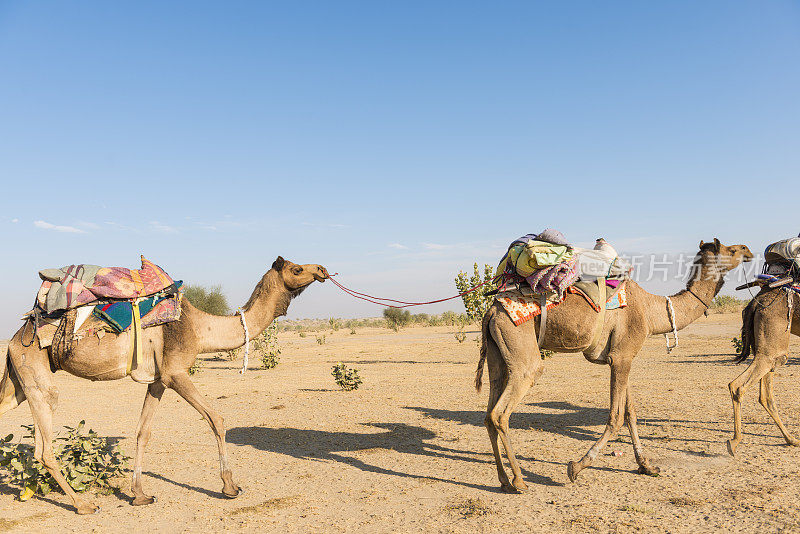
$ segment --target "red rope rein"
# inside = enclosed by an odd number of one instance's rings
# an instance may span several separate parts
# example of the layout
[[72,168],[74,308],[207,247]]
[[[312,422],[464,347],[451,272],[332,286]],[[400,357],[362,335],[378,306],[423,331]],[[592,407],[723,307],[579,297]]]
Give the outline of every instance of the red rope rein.
[[420,302],[410,302],[387,298],[377,297],[368,294],[355,291],[346,287],[333,278],[339,273],[330,274],[326,273],[329,280],[346,293],[355,298],[383,306],[393,308],[403,308],[438,303],[458,298],[473,292],[486,285],[494,282],[500,278],[499,276],[486,281],[463,292],[450,297],[435,300]]

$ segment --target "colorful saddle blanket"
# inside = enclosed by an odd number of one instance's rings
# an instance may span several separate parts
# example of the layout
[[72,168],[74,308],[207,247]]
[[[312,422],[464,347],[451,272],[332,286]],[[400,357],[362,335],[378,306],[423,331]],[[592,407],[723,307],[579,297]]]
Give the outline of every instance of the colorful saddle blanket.
[[133,299],[158,293],[175,283],[163,269],[141,256],[142,268],[138,270],[118,267],[102,267],[88,264],[72,265],[59,269],[48,269],[38,272],[43,281],[37,296],[37,304],[47,314],[79,307],[103,299]]
[[[510,291],[503,293],[499,293],[495,298],[504,308],[516,326],[520,325],[541,314],[540,296],[532,293],[526,294],[520,291]],[[614,293],[607,299],[606,310],[613,310],[627,306],[627,298],[626,285],[623,281]],[[598,313],[601,309],[591,296],[576,286],[567,287],[567,293],[581,295]],[[561,303],[563,299],[558,299],[557,295],[553,294],[552,298],[548,298],[546,306],[549,311]]]
[[[146,328],[174,321],[180,319],[180,302],[182,295],[182,281],[176,281],[175,285],[177,292],[170,295],[155,295],[138,302],[139,316],[141,320],[141,327]],[[104,321],[117,333],[127,330],[133,322],[133,303],[129,301],[119,301],[95,306],[91,314]]]

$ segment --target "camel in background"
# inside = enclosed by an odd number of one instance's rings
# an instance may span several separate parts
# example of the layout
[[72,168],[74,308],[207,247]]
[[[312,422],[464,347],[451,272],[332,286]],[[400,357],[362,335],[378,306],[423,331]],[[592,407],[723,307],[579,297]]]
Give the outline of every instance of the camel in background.
[[755,355],[749,367],[729,384],[734,416],[734,437],[727,441],[728,452],[733,455],[742,439],[741,400],[745,392],[751,385],[760,380],[760,389],[759,402],[769,414],[777,425],[787,444],[800,447],[800,442],[790,434],[782,422],[778,413],[773,394],[773,377],[775,369],[787,362],[789,344],[791,333],[800,337],[800,299],[794,291],[777,288],[773,289],[765,289],[755,296],[742,312],[743,324],[741,333],[743,348],[742,353],[735,361],[743,363],[751,353]]
[[[165,388],[173,389],[200,413],[211,426],[218,443],[221,476],[223,483],[222,493],[229,498],[236,498],[242,490],[233,481],[231,470],[228,466],[223,419],[203,398],[190,380],[187,370],[194,364],[198,354],[238,348],[246,342],[242,316],[214,316],[199,310],[184,299],[180,320],[143,330],[140,341],[148,358],[153,359],[157,370],[155,381],[149,384],[137,429],[136,450],[132,480],[133,505],[151,504],[156,500],[143,492],[141,480],[143,453],[150,436],[152,419]],[[40,349],[35,341],[26,347],[22,342],[24,327],[9,342],[8,355],[0,362],[0,415],[28,399],[33,416],[35,427],[35,458],[43,464],[72,502],[79,514],[95,513],[99,507],[77,495],[64,478],[52,449],[52,420],[58,397],[50,365],[50,349]],[[260,280],[243,309],[243,316],[250,335],[254,337],[263,331],[275,318],[286,314],[290,301],[315,281],[324,281],[328,274],[321,265],[297,265],[278,256],[271,269]],[[73,375],[92,380],[116,380],[126,377],[131,341],[130,329],[118,335],[88,336],[76,341],[70,358],[62,363],[62,368]]]
[[[644,454],[638,434],[633,400],[629,384],[629,375],[633,359],[649,335],[666,333],[684,328],[703,314],[723,285],[725,274],[743,262],[749,261],[754,257],[746,245],[724,246],[716,239],[710,243],[702,242],[686,289],[670,297],[675,314],[671,320],[667,297],[650,294],[631,280],[626,281],[628,306],[599,315],[580,295],[568,294],[562,303],[549,311],[545,336],[540,347],[537,343],[538,319],[516,327],[500,303],[494,302],[483,318],[481,355],[476,376],[476,388],[480,390],[484,363],[488,361],[490,392],[485,424],[489,434],[501,487],[506,492],[527,490],[509,438],[509,419],[514,409],[544,370],[539,348],[560,352],[583,352],[586,359],[593,363],[610,365],[610,407],[608,421],[601,437],[578,462],[568,462],[568,476],[573,482],[582,470],[590,465],[608,441],[618,433],[624,418],[630,431],[634,452],[640,473],[654,475],[660,470],[651,466]],[[514,478],[510,483],[502,463],[498,439],[502,441]],[[604,317],[598,342],[594,342],[597,317]]]

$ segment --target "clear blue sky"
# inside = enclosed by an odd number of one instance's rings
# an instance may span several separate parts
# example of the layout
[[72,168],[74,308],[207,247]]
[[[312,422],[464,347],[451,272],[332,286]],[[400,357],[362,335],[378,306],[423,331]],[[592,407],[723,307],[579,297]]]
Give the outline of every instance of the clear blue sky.
[[[601,235],[627,252],[695,251],[700,238],[746,243],[754,249],[800,231],[797,190],[800,161],[800,3],[747,1],[697,2],[135,2],[0,2],[0,240],[4,289],[0,314],[0,338],[10,335],[36,293],[39,269],[73,263],[136,266],[140,252],[189,283],[221,284],[234,305],[243,303],[257,280],[278,254],[297,262],[323,263],[357,289],[400,298],[435,298],[453,293],[452,276],[475,261],[495,263],[509,241],[525,233],[556,226],[576,243],[589,243]],[[289,310],[294,317],[379,315],[381,308],[351,300],[329,284],[308,290]]]

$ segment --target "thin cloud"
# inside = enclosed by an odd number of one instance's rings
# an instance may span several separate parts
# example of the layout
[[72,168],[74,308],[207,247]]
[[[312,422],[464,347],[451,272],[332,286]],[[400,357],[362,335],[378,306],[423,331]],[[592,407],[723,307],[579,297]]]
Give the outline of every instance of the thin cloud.
[[150,229],[162,233],[177,233],[179,232],[177,228],[161,223],[158,221],[150,221],[149,224]]
[[16,224],[17,222],[18,224],[19,220],[18,218],[13,218],[11,221],[11,222]]
[[428,250],[443,250],[452,247],[452,245],[448,245],[433,243],[422,243],[423,247]]
[[38,220],[33,223],[35,227],[46,230],[50,230],[65,233],[73,233],[84,234],[87,232],[72,226],[56,225],[42,220]]
[[396,249],[399,250],[406,250],[409,248],[408,247],[399,243],[391,243],[387,246],[390,248]]

